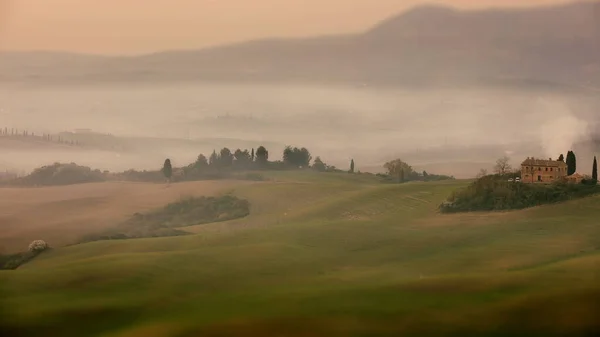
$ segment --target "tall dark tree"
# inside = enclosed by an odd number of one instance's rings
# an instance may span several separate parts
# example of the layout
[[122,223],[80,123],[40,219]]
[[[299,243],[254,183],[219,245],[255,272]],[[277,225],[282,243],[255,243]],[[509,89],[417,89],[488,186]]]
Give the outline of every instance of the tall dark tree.
[[350,173],[354,173],[355,169],[355,164],[353,159],[351,159],[350,168]]
[[202,154],[200,154],[197,158],[196,162],[194,163],[194,167],[198,169],[202,169],[207,167],[208,165],[208,159]]
[[592,179],[596,181],[598,181],[598,174],[597,161],[596,156],[594,156],[592,172]]
[[562,154],[560,154],[559,159],[558,157],[557,161],[561,161],[564,162],[564,155]]
[[250,152],[246,149],[242,152],[242,153],[244,161],[248,164],[252,162],[252,157]]
[[163,166],[162,171],[166,179],[170,182],[172,175],[172,167],[170,159],[167,158],[164,163]]
[[308,149],[304,148],[301,148],[299,154],[299,163],[301,167],[306,168],[310,166],[310,162],[312,161],[312,157]]
[[228,168],[232,166],[234,157],[230,150],[227,148],[223,148],[220,152],[220,160],[221,167]]
[[296,161],[294,157],[294,151],[292,147],[290,146],[286,146],[283,152],[283,161],[286,165],[291,166],[296,166]]
[[576,157],[573,151],[568,151],[566,158],[566,163],[568,168],[567,173],[569,175],[571,175],[575,173],[577,168],[576,165]]
[[247,168],[251,162],[251,154],[246,150],[242,151],[241,149],[237,149],[234,153],[234,155],[233,155],[235,159],[234,165],[238,168]]
[[252,148],[251,153],[251,161],[254,161],[255,159],[255,153],[254,148]]
[[236,149],[236,150],[233,155],[236,161],[236,162],[240,162],[244,160],[244,158],[243,151],[240,149]]
[[208,163],[209,163],[209,166],[214,167],[218,165],[219,161],[219,157],[215,150],[212,151],[214,152],[210,155]]
[[326,171],[327,169],[327,168],[326,164],[322,161],[320,157],[316,157],[313,163],[312,168],[317,171],[322,172]]
[[259,146],[261,147],[258,147],[255,153],[256,162],[262,165],[266,164],[268,161],[268,153],[267,149],[263,146]]

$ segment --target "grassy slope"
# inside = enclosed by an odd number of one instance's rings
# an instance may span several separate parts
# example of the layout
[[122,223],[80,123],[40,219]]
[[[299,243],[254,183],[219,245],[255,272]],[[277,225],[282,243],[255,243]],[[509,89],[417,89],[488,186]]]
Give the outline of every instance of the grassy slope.
[[253,182],[227,181],[201,181],[169,185],[163,184],[114,182],[33,188],[0,188],[0,253],[14,253],[26,249],[31,241],[42,238],[53,247],[58,247],[78,241],[83,235],[100,232],[126,220],[136,212],[144,212],[187,197],[203,195],[217,195],[241,184],[249,184]]
[[382,185],[348,175],[277,173],[278,183],[238,187],[235,193],[252,201],[252,214],[246,219],[192,228],[198,235],[181,237],[93,243],[54,250],[16,271],[0,273],[5,280],[6,304],[17,322],[47,324],[59,335],[132,336],[266,336],[276,331],[288,331],[290,336],[374,336],[411,332],[417,334],[467,330],[532,335],[532,331],[575,334],[589,328],[598,328],[594,314],[599,312],[600,242],[600,198],[590,198],[561,205],[508,213],[445,215],[436,214],[435,208],[452,190],[465,185],[459,182]]

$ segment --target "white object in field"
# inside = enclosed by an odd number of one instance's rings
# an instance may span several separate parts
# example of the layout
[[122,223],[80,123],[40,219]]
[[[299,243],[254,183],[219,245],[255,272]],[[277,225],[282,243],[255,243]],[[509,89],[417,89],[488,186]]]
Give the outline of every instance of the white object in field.
[[34,252],[40,252],[45,250],[48,248],[48,244],[45,241],[41,240],[34,240],[29,246],[29,251]]

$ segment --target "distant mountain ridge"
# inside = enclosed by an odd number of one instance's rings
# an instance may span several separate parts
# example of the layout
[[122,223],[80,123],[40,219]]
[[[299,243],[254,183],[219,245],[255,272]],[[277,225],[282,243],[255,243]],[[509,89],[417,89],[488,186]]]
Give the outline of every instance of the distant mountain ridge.
[[522,83],[542,85],[570,85],[600,89],[600,2],[592,1],[557,6],[522,9],[496,9],[472,11],[461,11],[445,7],[421,6],[382,22],[363,34],[302,39],[271,39],[192,51],[170,51],[134,57],[110,57],[49,53],[0,53],[0,82],[41,82],[158,81],[284,81],[330,83],[330,82],[405,85],[505,83]]

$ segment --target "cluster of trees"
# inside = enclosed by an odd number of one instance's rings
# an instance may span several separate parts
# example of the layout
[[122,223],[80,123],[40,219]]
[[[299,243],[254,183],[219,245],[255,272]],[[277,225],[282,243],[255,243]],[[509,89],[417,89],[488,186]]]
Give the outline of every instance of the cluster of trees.
[[[227,148],[223,148],[219,152],[215,151],[208,157],[202,154],[197,157],[196,161],[184,167],[174,167],[170,159],[165,160],[160,170],[137,171],[131,170],[115,173],[103,172],[73,163],[68,164],[58,163],[38,168],[28,175],[21,177],[11,177],[0,180],[3,185],[26,186],[39,186],[62,185],[107,181],[111,180],[116,181],[161,182],[167,177],[167,181],[182,181],[229,178],[233,177],[251,180],[263,180],[262,176],[258,173],[246,172],[258,170],[281,170],[307,168],[322,172],[343,172],[332,166],[327,165],[318,156],[311,165],[312,156],[306,148],[287,147],[283,154],[283,161],[269,161],[269,152],[263,145],[256,149],[246,150],[237,149],[233,152]],[[246,176],[238,176],[234,171],[243,172]]]
[[595,186],[591,186],[584,184],[576,184],[560,183],[544,185],[532,184],[516,184],[508,182],[503,175],[487,175],[478,179],[465,189],[455,192],[440,206],[440,210],[446,213],[501,210],[520,209],[547,204],[555,203],[600,193],[600,189]]
[[[287,146],[283,151],[283,160],[269,161],[269,152],[263,145],[256,149],[246,150],[237,149],[233,152],[227,148],[223,148],[218,153],[215,149],[209,157],[200,154],[194,162],[184,167],[174,167],[170,159],[165,160],[160,170],[141,171],[131,170],[117,173],[103,172],[74,164],[65,164],[57,163],[34,170],[30,175],[4,182],[10,185],[35,186],[63,185],[107,181],[129,181],[148,182],[173,181],[183,181],[232,178],[251,180],[264,180],[260,173],[247,171],[311,169],[320,172],[342,172],[355,173],[355,161],[351,158],[348,170],[340,170],[334,166],[328,165],[318,156],[313,160],[309,149]],[[417,172],[409,165],[398,158],[385,164],[387,174],[379,175],[383,182],[395,182],[448,180],[455,178],[450,176],[430,174],[425,171]],[[246,176],[241,176],[234,171],[240,172]]]
[[310,167],[310,163],[312,159],[310,152],[305,148],[300,149],[296,147],[292,148],[291,146],[287,146],[284,150],[283,155],[283,162],[288,166],[294,168],[306,168]]
[[209,168],[218,169],[226,169],[231,168],[246,169],[255,164],[259,166],[267,163],[269,154],[266,148],[261,146],[255,151],[253,148],[251,151],[238,149],[233,152],[228,148],[223,148],[218,152],[214,151],[208,158],[202,154],[199,155],[194,163],[192,163],[189,167],[201,170]]
[[19,131],[18,129],[13,128],[9,129],[6,127],[2,129],[0,127],[0,135],[5,136],[21,136],[25,137],[30,136],[36,136],[33,134],[26,130]]
[[[335,167],[325,164],[321,158],[317,156],[311,164],[312,156],[308,149],[288,146],[283,150],[283,161],[269,162],[269,151],[261,145],[256,151],[238,149],[233,153],[228,148],[224,148],[219,152],[214,151],[208,158],[201,154],[195,162],[183,168],[180,179],[186,180],[204,178],[209,177],[225,170],[242,170],[265,169],[275,170],[298,169],[311,169],[321,172],[344,172]],[[400,183],[411,181],[423,181],[446,180],[455,179],[451,176],[430,174],[425,171],[417,172],[411,166],[399,159],[383,164],[388,174],[383,176],[386,181],[394,181]],[[170,159],[166,159],[161,170],[169,182],[173,178],[174,172]],[[348,173],[355,173],[355,161],[351,159]]]
[[[571,175],[577,173],[577,159],[575,153],[572,151],[567,151],[566,162],[563,154],[561,154],[557,160],[565,162],[567,165],[567,175]],[[597,159],[595,155],[593,159],[592,170],[592,175],[583,181],[584,184],[588,184],[595,185],[598,183],[598,172]]]
[[[211,155],[207,157],[202,153],[197,157],[196,161],[182,168],[179,172],[178,179],[189,180],[207,178],[216,178],[224,172],[235,170],[243,170],[264,169],[269,166],[269,152],[263,145],[256,149],[246,150],[237,149],[233,152],[228,148],[223,148],[218,152],[214,149]],[[170,159],[166,159],[161,170],[164,176],[170,181],[175,173]]]
[[[409,164],[405,162],[400,159],[395,159],[384,164],[387,174],[386,178],[389,180],[394,181],[398,183],[402,183],[412,181],[428,181],[451,180],[455,178],[451,176],[431,174],[425,171],[421,172],[415,171]],[[351,169],[353,169],[352,162],[351,163]]]
[[110,229],[81,237],[80,243],[104,240],[117,240],[139,238],[188,235],[189,233],[178,229],[187,226],[226,221],[241,218],[250,214],[250,203],[246,200],[230,195],[226,195],[218,197],[195,197],[183,199],[147,213],[137,213],[127,220]]
[[48,186],[67,185],[85,183],[102,182],[107,180],[108,172],[102,172],[99,170],[93,170],[90,168],[85,166],[81,166],[74,163],[67,164],[59,163],[54,163],[54,164],[41,167],[36,169],[29,175],[2,182],[3,184],[19,186]]
[[[279,161],[269,161],[269,152],[263,145],[256,149],[246,150],[238,149],[233,152],[228,148],[224,148],[219,151],[214,150],[211,155],[207,157],[202,153],[197,157],[196,161],[178,170],[173,167],[170,159],[166,159],[163,164],[161,171],[165,178],[170,181],[176,178],[179,180],[188,180],[208,178],[217,178],[226,173],[232,171],[273,170],[302,169],[313,169],[320,172],[342,172],[333,166],[325,164],[321,158],[317,157],[313,160],[311,153],[307,148],[302,148],[287,146],[283,151],[283,160]],[[354,173],[354,160],[351,160],[349,172]]]
[[25,130],[20,131],[14,128],[9,129],[7,127],[3,128],[0,128],[0,136],[20,137],[35,138],[43,141],[52,142],[69,145],[79,145],[79,142],[75,140],[66,140],[60,136],[54,136],[50,134],[46,134],[36,135],[35,133]]

